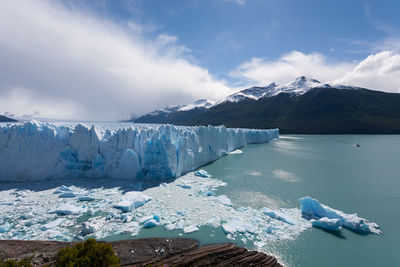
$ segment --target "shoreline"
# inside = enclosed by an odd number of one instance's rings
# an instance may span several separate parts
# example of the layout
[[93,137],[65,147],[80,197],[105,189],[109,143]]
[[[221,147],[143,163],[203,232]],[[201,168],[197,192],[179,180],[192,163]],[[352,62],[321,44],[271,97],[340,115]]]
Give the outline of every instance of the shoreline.
[[[194,239],[184,238],[146,238],[144,239],[133,239],[110,242],[116,254],[121,260],[121,266],[198,266],[202,265],[215,266],[265,266],[278,267],[282,266],[275,257],[256,251],[250,251],[245,248],[239,247],[232,243],[228,243],[200,246],[198,241]],[[30,240],[0,240],[0,259],[4,260],[9,259],[14,259],[18,260],[33,256],[31,262],[33,266],[54,266],[54,258],[59,249],[66,247],[73,246],[79,242],[42,241]]]

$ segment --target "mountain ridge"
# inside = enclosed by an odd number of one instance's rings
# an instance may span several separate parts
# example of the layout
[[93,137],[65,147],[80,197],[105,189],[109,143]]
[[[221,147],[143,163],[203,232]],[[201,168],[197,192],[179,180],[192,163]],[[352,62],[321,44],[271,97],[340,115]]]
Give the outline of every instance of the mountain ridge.
[[0,116],[0,122],[17,122],[17,120],[11,118],[1,115]]
[[303,75],[291,83],[279,86],[273,83],[264,87],[251,87],[235,93],[207,108],[201,107],[182,111],[160,112],[156,115],[146,114],[137,118],[134,122],[139,123],[169,123],[179,125],[219,125],[223,124],[228,127],[253,128],[279,128],[281,133],[316,134],[367,134],[400,133],[400,94],[389,93],[351,86],[325,84],[313,79],[307,79]]

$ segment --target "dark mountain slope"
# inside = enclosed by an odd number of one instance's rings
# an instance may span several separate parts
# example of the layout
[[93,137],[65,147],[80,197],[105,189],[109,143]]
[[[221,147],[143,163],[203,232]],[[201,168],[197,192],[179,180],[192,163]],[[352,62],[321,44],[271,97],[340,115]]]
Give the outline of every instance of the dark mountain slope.
[[400,133],[400,94],[388,93],[363,89],[315,88],[301,95],[291,95],[284,93],[274,96],[257,100],[247,99],[237,102],[223,102],[209,109],[198,109],[161,114],[157,116],[146,116],[140,117],[134,122],[149,123],[169,123],[179,125],[219,125],[223,124],[229,127],[258,128],[279,128],[281,133],[328,134],[362,133],[367,134],[382,133]]
[[0,116],[0,122],[16,122],[17,120],[12,119],[8,117],[1,115]]

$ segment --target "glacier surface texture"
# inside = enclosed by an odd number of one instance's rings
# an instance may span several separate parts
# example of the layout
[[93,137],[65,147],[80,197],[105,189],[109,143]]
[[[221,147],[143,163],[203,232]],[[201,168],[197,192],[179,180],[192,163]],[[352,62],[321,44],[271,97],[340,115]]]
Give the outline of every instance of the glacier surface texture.
[[120,123],[102,123],[86,125],[79,123],[44,122],[31,121],[24,123],[16,123],[0,124],[0,181],[16,181],[39,180],[70,178],[113,178],[124,179],[145,178],[149,177],[163,179],[178,177],[199,167],[215,160],[247,144],[264,143],[279,137],[279,129],[263,130],[241,129],[228,129],[223,126],[193,127],[183,127],[168,125],[136,125]]

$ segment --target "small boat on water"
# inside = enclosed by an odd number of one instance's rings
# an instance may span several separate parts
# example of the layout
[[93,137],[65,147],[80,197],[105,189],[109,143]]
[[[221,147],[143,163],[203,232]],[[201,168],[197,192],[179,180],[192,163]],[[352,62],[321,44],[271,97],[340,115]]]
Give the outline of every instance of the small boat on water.
[[357,143],[358,144],[352,145],[355,147],[359,147],[361,146]]

